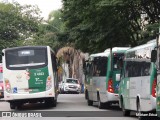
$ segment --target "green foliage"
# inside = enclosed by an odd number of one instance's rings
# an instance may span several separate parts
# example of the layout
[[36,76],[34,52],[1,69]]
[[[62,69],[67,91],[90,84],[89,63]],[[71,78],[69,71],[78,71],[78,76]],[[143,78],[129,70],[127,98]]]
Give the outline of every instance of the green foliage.
[[27,6],[21,6],[18,4],[10,4],[0,3],[0,40],[1,44],[0,49],[6,48],[7,47],[11,47],[19,45],[23,45],[24,41],[23,43],[22,41],[34,36],[37,33],[39,24],[41,23],[41,19],[39,15],[40,12],[38,8],[35,6],[25,5]]
[[39,32],[38,32],[36,37],[34,39],[33,44],[38,45],[47,45],[49,46],[57,52],[59,48],[60,48],[66,45],[67,43],[67,41],[65,41],[69,38],[67,38],[68,34],[67,32],[64,32],[64,24],[62,20],[61,19],[62,15],[60,10],[55,10],[57,11],[52,11],[49,16],[49,18],[47,22],[43,24],[39,25]]
[[[149,0],[145,3],[146,0],[77,0],[63,0],[63,4],[64,8],[62,9],[63,15],[63,19],[67,28],[67,32],[69,33],[69,40],[74,43],[76,47],[86,52],[98,52],[103,51],[107,48],[117,46],[135,46],[141,44],[149,39],[154,38],[156,31],[152,32],[153,28],[157,30],[158,26],[154,23],[157,23],[159,19],[159,12],[160,12],[158,7],[160,3],[154,0]],[[148,14],[149,19],[147,21],[151,24],[142,26],[141,15],[143,11]],[[150,32],[150,28],[152,29]]]

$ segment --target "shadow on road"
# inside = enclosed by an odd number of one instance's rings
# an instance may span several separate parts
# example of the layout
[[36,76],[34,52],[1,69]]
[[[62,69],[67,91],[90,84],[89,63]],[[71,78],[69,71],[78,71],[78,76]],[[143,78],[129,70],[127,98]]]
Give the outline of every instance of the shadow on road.
[[[47,107],[45,103],[29,103],[22,105],[22,107],[18,109],[15,110],[22,110],[20,111],[25,110],[47,110],[45,109],[49,110],[54,108],[55,107],[48,106]],[[57,102],[57,104],[58,104],[58,103]]]
[[[121,111],[121,107],[120,109],[118,104],[111,104],[109,108],[105,108],[103,109],[107,110],[120,111]],[[96,101],[93,105],[94,107],[98,107],[98,103]]]

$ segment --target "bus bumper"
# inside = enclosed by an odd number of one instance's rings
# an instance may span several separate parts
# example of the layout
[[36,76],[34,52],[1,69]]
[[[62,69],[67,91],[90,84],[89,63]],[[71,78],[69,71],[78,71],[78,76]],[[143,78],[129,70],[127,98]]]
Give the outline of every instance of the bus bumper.
[[156,98],[152,96],[151,95],[151,99],[149,100],[151,100],[152,110],[155,110],[156,108]]
[[103,98],[102,101],[104,103],[108,102],[115,103],[119,103],[119,94],[106,92],[105,96],[103,97],[101,98]]
[[4,92],[4,100],[7,101],[15,100],[28,99],[37,98],[41,98],[48,97],[46,98],[51,97],[55,97],[55,93],[53,91],[55,90],[51,89],[50,90],[42,92],[32,93],[26,93],[26,92],[22,94],[23,93],[9,93],[5,91]]

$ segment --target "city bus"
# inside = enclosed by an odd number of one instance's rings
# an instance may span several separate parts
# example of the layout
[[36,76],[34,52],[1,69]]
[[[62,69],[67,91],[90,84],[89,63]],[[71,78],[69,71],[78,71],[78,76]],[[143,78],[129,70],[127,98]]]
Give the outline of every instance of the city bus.
[[58,93],[58,87],[57,66],[57,61],[56,56],[53,50],[48,46],[24,46],[20,47],[9,48],[2,50],[2,52],[3,72],[4,94],[4,100],[10,103],[10,108],[13,109],[17,108],[21,108],[23,104],[28,103],[34,103],[41,102],[45,103],[46,106],[52,106],[52,107],[56,106]]
[[93,105],[93,102],[98,102],[98,109],[107,108],[113,103],[118,103],[118,91],[120,78],[120,74],[122,66],[123,56],[124,58],[124,52],[128,49],[130,48],[126,47],[113,47],[115,48],[105,50],[104,52],[95,54],[91,54],[88,61],[86,61],[85,68],[85,97],[89,106]]
[[157,80],[156,95],[156,112],[158,117],[160,117],[160,36],[157,36],[157,37],[156,41],[157,45],[156,49],[152,50],[151,57],[151,61],[155,63],[157,70]]
[[4,97],[3,86],[3,72],[2,63],[0,63],[0,99]]
[[119,90],[119,105],[121,109],[122,107],[123,115],[125,116],[129,116],[131,111],[137,111],[136,117],[137,115],[140,120],[143,116],[142,114],[145,112],[149,112],[157,110],[156,109],[156,95],[157,75],[157,71],[154,62],[151,62],[151,51],[155,49],[156,45],[156,40],[152,40],[147,43],[139,46],[137,46],[126,51],[124,61],[123,66],[120,83]]

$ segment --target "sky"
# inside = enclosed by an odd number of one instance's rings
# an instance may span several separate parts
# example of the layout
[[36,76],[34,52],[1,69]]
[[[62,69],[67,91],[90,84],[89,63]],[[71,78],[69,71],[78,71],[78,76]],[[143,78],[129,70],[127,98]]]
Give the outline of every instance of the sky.
[[41,16],[45,18],[43,19],[47,19],[50,12],[54,10],[60,9],[62,7],[62,3],[61,0],[0,0],[1,1],[9,1],[10,2],[15,1],[22,5],[29,4],[33,5],[37,5],[42,12]]

